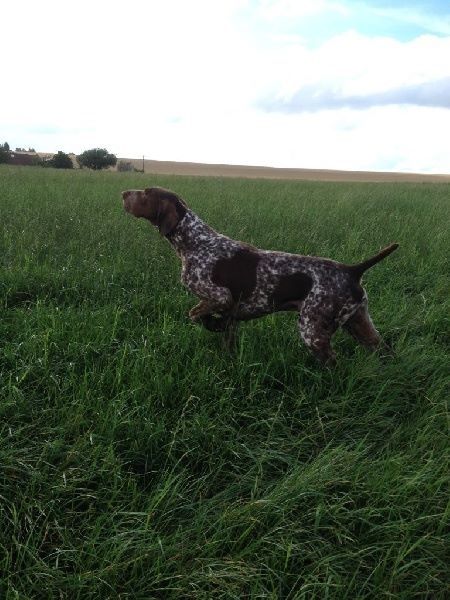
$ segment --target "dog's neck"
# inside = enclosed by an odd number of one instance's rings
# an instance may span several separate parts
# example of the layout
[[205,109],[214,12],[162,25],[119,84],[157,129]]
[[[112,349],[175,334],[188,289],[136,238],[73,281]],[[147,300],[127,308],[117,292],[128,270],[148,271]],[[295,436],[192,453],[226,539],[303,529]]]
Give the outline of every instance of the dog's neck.
[[207,242],[220,235],[203,221],[194,213],[189,209],[184,216],[174,229],[174,230],[165,236],[180,256],[187,252],[198,249]]

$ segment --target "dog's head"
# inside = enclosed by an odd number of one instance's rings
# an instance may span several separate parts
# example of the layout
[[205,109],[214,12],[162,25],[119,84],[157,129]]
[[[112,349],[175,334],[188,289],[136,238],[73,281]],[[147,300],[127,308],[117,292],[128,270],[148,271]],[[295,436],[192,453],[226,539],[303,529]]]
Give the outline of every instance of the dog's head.
[[153,187],[142,190],[129,190],[122,192],[123,204],[126,211],[138,218],[144,218],[148,220],[159,229],[160,233],[165,236],[173,232],[186,213],[187,207],[183,200],[173,192],[159,187]]

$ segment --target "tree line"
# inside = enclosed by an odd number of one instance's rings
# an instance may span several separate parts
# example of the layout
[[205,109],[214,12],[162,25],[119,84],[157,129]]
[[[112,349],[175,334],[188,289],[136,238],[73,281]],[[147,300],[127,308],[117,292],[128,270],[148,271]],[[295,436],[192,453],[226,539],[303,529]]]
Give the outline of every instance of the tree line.
[[[103,148],[92,148],[76,156],[77,161],[81,168],[85,167],[94,170],[100,170],[117,164],[117,157]],[[74,165],[70,156],[62,151],[58,151],[51,159],[42,159],[36,155],[35,165],[46,166],[55,168],[72,169]],[[7,141],[0,145],[0,163],[10,163],[12,152]],[[22,152],[25,150],[17,148],[16,152]],[[30,149],[30,152],[34,152],[34,149]]]

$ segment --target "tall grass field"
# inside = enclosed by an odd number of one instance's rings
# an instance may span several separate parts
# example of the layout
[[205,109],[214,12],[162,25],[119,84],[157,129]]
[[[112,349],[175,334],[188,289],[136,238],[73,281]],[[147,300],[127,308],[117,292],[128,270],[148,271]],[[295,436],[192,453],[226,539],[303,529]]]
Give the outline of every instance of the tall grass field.
[[[449,597],[449,483],[448,400],[450,381],[450,299],[449,294],[450,184],[387,184],[290,182],[61,171],[2,166],[0,178],[0,598],[5,599],[272,599],[443,599]],[[369,354],[342,331],[333,340],[338,359],[335,368],[321,368],[300,342],[294,313],[275,314],[242,325],[235,353],[226,352],[220,335],[191,324],[186,314],[196,301],[179,283],[180,262],[170,246],[150,225],[123,212],[120,191],[153,185],[165,186],[179,193],[202,218],[220,232],[263,248],[323,256],[349,263],[362,261],[390,243],[398,242],[401,248],[364,275],[373,320],[394,352]]]

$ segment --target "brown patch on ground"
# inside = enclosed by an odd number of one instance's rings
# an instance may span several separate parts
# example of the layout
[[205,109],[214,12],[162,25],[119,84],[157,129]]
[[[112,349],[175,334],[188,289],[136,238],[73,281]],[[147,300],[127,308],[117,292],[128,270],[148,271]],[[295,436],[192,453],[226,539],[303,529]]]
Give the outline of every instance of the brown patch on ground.
[[[414,183],[429,182],[450,182],[450,174],[435,175],[410,173],[351,171],[291,168],[281,168],[254,166],[198,163],[167,161],[145,160],[145,173],[151,174],[168,175],[201,176],[245,178],[317,181],[344,182],[410,182]],[[133,167],[137,169],[142,169],[142,159],[120,158],[120,160],[132,163]]]

